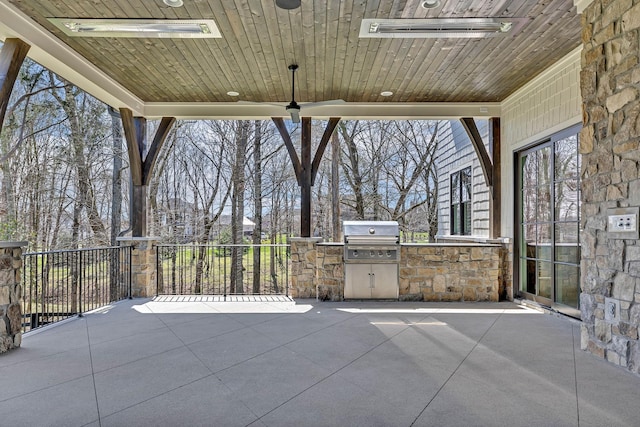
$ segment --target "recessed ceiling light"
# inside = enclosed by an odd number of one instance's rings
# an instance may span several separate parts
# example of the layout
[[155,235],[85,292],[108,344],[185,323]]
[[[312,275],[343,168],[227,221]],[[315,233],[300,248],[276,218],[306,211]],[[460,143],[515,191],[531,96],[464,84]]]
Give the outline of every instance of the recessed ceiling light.
[[295,9],[301,6],[301,0],[275,0],[275,4],[280,8],[287,10],[290,10]]
[[377,38],[482,38],[495,37],[507,34],[515,34],[529,20],[526,18],[428,18],[424,19],[362,19],[359,37],[364,38],[370,37]]
[[382,96],[387,97],[393,95],[393,92],[391,91],[383,91],[379,94]]
[[182,7],[183,5],[183,0],[163,0],[164,4],[171,7]]
[[239,96],[239,92],[235,91],[228,91],[227,94],[229,96],[235,97]]
[[425,9],[429,9],[438,7],[440,4],[440,0],[425,0],[421,2],[421,7]]
[[73,37],[109,37],[132,38],[222,38],[214,20],[163,20],[141,19],[80,19],[58,18],[48,18],[48,20],[67,35]]

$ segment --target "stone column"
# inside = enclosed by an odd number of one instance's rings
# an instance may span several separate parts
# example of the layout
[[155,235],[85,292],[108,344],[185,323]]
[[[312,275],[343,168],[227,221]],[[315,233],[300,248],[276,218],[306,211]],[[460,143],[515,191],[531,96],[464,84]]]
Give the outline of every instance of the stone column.
[[322,238],[290,238],[291,252],[291,297],[296,298],[316,298],[316,273],[317,243],[321,242]]
[[152,297],[156,295],[156,279],[157,275],[156,268],[156,252],[155,244],[160,239],[156,237],[122,237],[117,239],[121,246],[132,246],[132,259],[131,263],[132,277],[132,297]]
[[640,3],[631,0],[623,1],[595,0],[583,12],[581,90],[583,100],[584,126],[580,134],[580,152],[582,156],[582,195],[581,218],[583,229],[580,234],[581,244],[581,286],[580,305],[582,321],[581,347],[595,355],[640,374],[640,240],[637,234],[617,235],[609,226],[608,216],[618,210],[626,214],[637,210],[640,205],[640,52]]
[[8,351],[12,349],[20,347],[22,335],[22,314],[20,302],[22,292],[21,285],[22,255],[22,247],[26,246],[28,242],[0,242],[0,354]]

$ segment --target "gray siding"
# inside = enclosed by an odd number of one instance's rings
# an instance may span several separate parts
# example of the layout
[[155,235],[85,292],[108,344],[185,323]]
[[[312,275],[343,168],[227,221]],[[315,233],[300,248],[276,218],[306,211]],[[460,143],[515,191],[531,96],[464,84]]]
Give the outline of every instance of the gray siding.
[[[438,133],[439,144],[437,153],[438,181],[438,235],[450,235],[450,175],[470,165],[472,169],[472,228],[471,235],[477,237],[489,237],[489,227],[490,223],[489,212],[490,193],[484,179],[481,166],[470,140],[460,121],[454,120],[441,122]],[[488,147],[488,120],[476,120],[476,124],[486,147]]]

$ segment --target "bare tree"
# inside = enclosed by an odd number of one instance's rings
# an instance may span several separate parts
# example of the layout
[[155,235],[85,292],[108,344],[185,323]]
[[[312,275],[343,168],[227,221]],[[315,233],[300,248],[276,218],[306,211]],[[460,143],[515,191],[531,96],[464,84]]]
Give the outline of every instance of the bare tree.
[[[195,226],[202,229],[193,231],[199,244],[205,245],[209,243],[214,225],[219,219],[223,212],[232,190],[229,180],[229,170],[227,150],[229,149],[228,145],[223,143],[208,121],[204,126],[200,124],[191,124],[185,136],[185,148],[190,147],[188,155],[182,156],[182,164],[194,196],[194,203],[202,212],[200,217],[196,217]],[[202,293],[202,288],[205,257],[207,250],[206,246],[201,246],[197,251],[196,272],[194,293]]]
[[243,243],[244,198],[246,183],[245,167],[246,163],[248,138],[250,122],[246,121],[239,121],[235,131],[236,139],[234,164],[232,178],[233,191],[232,200],[232,218],[231,222],[232,236],[232,252],[231,277],[230,290],[232,294],[243,294],[243,247],[237,246]]
[[331,205],[332,237],[332,241],[337,242],[342,240],[341,235],[341,229],[340,220],[341,216],[340,209],[340,186],[339,182],[340,178],[339,172],[340,156],[340,152],[339,137],[337,132],[333,133],[331,143]]
[[360,121],[349,122],[343,121],[338,124],[338,130],[342,136],[344,144],[342,162],[342,167],[344,172],[343,176],[346,180],[349,188],[352,192],[352,198],[345,196],[343,199],[343,203],[350,207],[355,211],[356,219],[365,219],[365,208],[364,185],[363,174],[360,167],[361,161],[357,143]]
[[426,191],[418,191],[418,185],[423,178],[425,170],[435,168],[435,154],[437,146],[437,136],[438,122],[408,121],[396,121],[393,128],[393,132],[389,134],[389,143],[391,144],[390,155],[382,162],[383,168],[389,180],[393,196],[380,206],[388,212],[391,219],[399,222],[403,231],[409,231],[407,224],[407,215],[429,201]]
[[[262,236],[262,211],[263,207],[262,182],[262,152],[261,148],[262,142],[262,129],[261,122],[255,120],[254,125],[253,154],[253,190],[254,212],[254,220],[255,226],[253,232],[252,241],[254,245],[260,245]],[[254,246],[253,255],[253,266],[252,291],[255,295],[260,293],[261,279],[261,253],[258,246]]]
[[[107,243],[106,230],[98,211],[91,179],[90,169],[85,152],[85,139],[99,137],[96,132],[100,130],[95,119],[98,107],[102,109],[102,114],[106,110],[104,104],[101,105],[88,99],[79,89],[66,84],[61,94],[53,90],[52,95],[59,102],[66,114],[69,126],[73,161],[76,169],[77,179],[77,195],[80,210],[85,209],[90,227],[98,244],[103,244]],[[53,87],[56,77],[50,71],[49,77]],[[79,222],[74,209],[74,227]],[[75,235],[73,241],[77,242],[77,230],[74,228]]]

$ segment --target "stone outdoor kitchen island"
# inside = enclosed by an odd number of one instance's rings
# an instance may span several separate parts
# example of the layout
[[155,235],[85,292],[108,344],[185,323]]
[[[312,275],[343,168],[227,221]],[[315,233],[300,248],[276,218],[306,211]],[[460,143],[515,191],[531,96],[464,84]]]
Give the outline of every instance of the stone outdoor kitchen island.
[[[399,268],[399,300],[430,301],[497,301],[505,294],[507,274],[504,259],[508,252],[502,244],[458,243],[435,243],[433,244],[402,244]],[[340,243],[320,243],[318,239],[291,239],[293,268],[292,269],[292,296],[299,298],[318,298],[322,300],[341,301],[344,297],[344,265],[343,256],[344,246]]]

